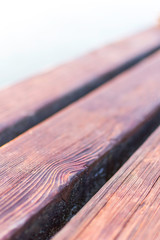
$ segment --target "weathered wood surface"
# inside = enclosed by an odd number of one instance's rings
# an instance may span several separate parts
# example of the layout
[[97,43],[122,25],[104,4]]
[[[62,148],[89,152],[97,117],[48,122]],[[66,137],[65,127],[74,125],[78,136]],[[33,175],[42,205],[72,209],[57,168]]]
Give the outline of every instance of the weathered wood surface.
[[85,94],[96,87],[136,62],[145,56],[154,51],[160,46],[160,29],[157,27],[154,28],[122,41],[102,48],[76,60],[54,69],[48,72],[27,80],[0,92],[0,145],[2,145],[49,116]]
[[140,240],[160,240],[160,126],[154,133],[138,150],[121,168],[101,189],[81,210],[52,240],[89,240],[91,239],[96,240],[111,239],[109,240],[118,239],[129,240],[133,239]]
[[33,232],[39,233],[41,237],[46,229],[51,227],[56,228],[57,222],[62,220],[65,214],[66,209],[70,208],[90,191],[91,185],[96,179],[100,179],[105,174],[107,166],[113,159],[113,154],[112,150],[117,146],[122,145],[130,138],[130,139],[144,127],[155,115],[160,109],[160,96],[159,92],[160,86],[159,76],[160,72],[160,52],[144,61],[135,67],[116,78],[50,118],[44,122],[33,128],[14,140],[0,148],[0,239],[13,239],[16,237],[20,239],[42,239],[35,235],[31,236]]

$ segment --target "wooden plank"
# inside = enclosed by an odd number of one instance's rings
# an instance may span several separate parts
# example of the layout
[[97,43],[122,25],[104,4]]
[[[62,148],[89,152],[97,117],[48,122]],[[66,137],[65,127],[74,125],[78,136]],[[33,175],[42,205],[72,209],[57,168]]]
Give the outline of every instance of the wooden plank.
[[[160,108],[160,97],[159,93],[160,85],[159,77],[160,71],[160,52],[144,61],[129,71],[116,78],[111,82],[106,84],[52,117],[0,148],[0,235],[0,239],[42,239],[49,228],[53,227],[54,232],[61,223],[74,209],[83,199],[87,199],[88,195],[97,188],[97,185],[101,186],[106,180],[107,175],[106,168],[113,167],[121,161],[121,148],[125,153],[128,149],[127,144],[130,140],[132,146],[140,141],[142,132],[144,136],[150,128],[158,115]],[[117,161],[115,156],[119,156]]]
[[79,98],[122,71],[156,50],[160,47],[160,30],[157,26],[151,29],[122,41],[102,48],[76,60],[54,69],[50,71],[27,80],[0,92],[0,114],[1,118],[0,123],[0,145],[2,145],[14,138],[26,130],[40,122],[51,115]]
[[160,240],[160,126],[154,133],[123,166],[84,207],[54,238],[53,236],[53,240],[81,240],[79,239],[87,240],[91,239],[95,240],[104,239],[121,239],[125,240],[129,239],[144,240]]

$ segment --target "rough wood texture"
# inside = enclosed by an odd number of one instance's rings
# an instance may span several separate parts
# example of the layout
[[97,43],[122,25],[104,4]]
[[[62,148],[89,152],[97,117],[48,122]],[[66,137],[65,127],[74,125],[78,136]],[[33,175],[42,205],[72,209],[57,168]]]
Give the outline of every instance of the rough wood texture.
[[0,145],[2,145],[51,115],[96,87],[109,79],[152,52],[153,52],[160,47],[160,29],[156,27],[125,40],[102,48],[85,56],[57,68],[51,71],[25,81],[0,92]]
[[63,218],[68,207],[70,208],[86,194],[90,191],[91,185],[95,179],[100,179],[105,173],[107,165],[113,159],[111,150],[123,143],[129,138],[131,138],[151,120],[160,109],[160,96],[159,92],[160,86],[159,76],[160,72],[160,52],[144,61],[129,71],[122,74],[111,82],[96,90],[77,102],[68,107],[9,143],[0,148],[0,239],[39,239],[38,235],[31,237],[32,233],[40,231],[40,237],[50,225],[54,228]]
[[118,239],[129,240],[133,239],[140,240],[160,240],[160,127],[155,132],[121,168],[103,187],[85,206],[54,238],[53,236],[53,240],[89,240],[91,239],[96,240],[111,239],[109,240]]

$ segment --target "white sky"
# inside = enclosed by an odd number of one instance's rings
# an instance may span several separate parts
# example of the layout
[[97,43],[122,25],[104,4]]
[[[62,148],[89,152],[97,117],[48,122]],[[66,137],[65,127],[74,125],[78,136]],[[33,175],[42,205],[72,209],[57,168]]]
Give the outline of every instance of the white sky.
[[26,0],[0,0],[0,87],[7,86],[8,84],[16,82],[56,65],[75,58],[84,53],[105,44],[142,30],[156,23],[157,18],[160,13],[160,0]]

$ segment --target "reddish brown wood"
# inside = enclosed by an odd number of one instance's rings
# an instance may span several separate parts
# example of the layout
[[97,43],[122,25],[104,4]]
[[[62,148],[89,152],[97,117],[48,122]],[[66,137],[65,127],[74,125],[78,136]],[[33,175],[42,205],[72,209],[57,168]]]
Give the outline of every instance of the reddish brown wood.
[[133,239],[140,240],[160,240],[160,127],[155,132],[121,168],[101,189],[67,225],[56,236],[51,239],[56,240],[89,240],[91,239],[96,240],[111,239],[109,240],[118,239],[129,240]]
[[111,82],[96,90],[77,102],[58,113],[49,119],[28,131],[13,141],[5,145],[0,148],[0,239],[14,239],[15,235],[21,239],[38,239],[37,235],[31,235],[39,231],[40,236],[49,227],[56,229],[57,224],[62,220],[67,210],[74,206],[75,203],[81,200],[83,196],[86,196],[93,186],[92,183],[96,183],[102,176],[106,177],[106,171],[105,170],[114,159],[113,154],[117,145],[126,148],[125,142],[141,131],[160,109],[160,96],[159,92],[160,86],[159,76],[160,72],[160,53],[157,53],[129,71],[116,78]]
[[54,69],[49,72],[39,75],[0,92],[0,145],[2,145],[20,134],[29,128],[50,116],[57,111],[90,91],[136,62],[160,47],[160,30],[157,26],[151,29],[122,41],[102,48],[76,60]]

